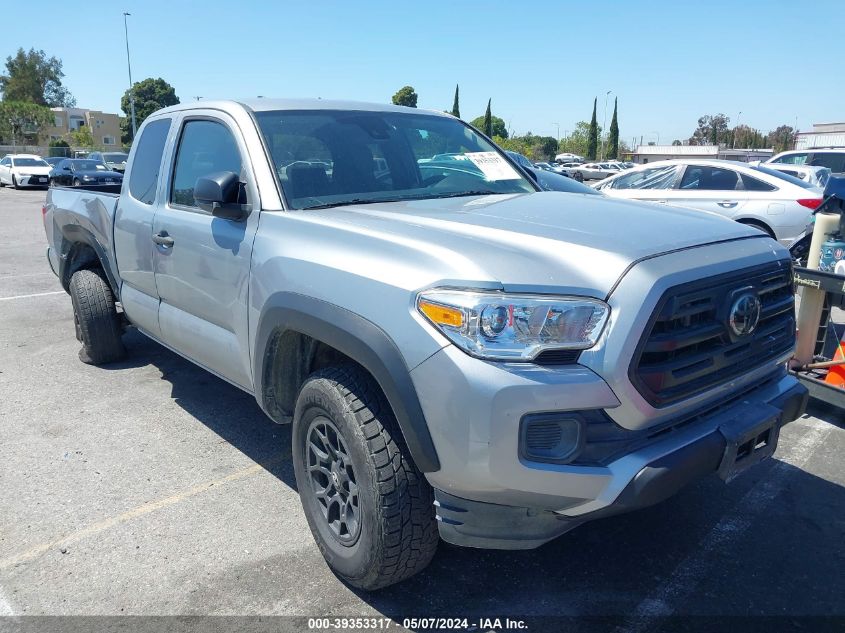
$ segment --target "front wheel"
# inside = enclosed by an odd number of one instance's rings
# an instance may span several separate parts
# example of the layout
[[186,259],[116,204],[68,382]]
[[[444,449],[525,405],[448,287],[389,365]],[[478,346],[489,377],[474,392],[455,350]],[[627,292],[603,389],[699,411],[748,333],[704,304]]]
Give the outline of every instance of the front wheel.
[[14,189],[19,190],[20,188],[20,186],[16,179],[15,175],[13,173],[12,178],[12,187],[13,185]]
[[319,370],[307,379],[298,395],[293,422],[293,457],[297,485],[307,520],[315,541],[331,569],[344,581],[357,588],[373,590],[402,581],[425,568],[435,553],[439,538],[435,518],[432,489],[410,458],[386,399],[368,373],[355,364]]
[[584,180],[584,175],[579,172],[575,172],[574,176],[575,180],[579,182],[583,182]]
[[81,186],[81,181],[78,179],[74,179],[72,183],[73,187],[77,187]]

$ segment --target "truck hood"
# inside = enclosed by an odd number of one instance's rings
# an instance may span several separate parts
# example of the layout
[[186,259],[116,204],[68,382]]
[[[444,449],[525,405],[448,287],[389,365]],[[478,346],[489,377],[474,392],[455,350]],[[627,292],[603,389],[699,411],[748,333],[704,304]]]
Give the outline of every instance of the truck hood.
[[400,242],[421,250],[436,251],[441,262],[454,274],[453,281],[494,282],[507,291],[550,293],[564,291],[604,298],[629,267],[638,260],[716,242],[745,238],[765,238],[762,233],[712,213],[591,195],[554,192],[538,192],[528,194],[498,195],[366,204],[302,212],[312,221],[347,225],[345,229],[392,242]]

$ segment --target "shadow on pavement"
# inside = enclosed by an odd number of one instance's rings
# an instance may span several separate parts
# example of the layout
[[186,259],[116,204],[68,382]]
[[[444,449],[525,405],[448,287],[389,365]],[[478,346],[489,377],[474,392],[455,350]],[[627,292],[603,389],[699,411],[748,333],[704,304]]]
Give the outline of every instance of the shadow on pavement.
[[[696,483],[660,505],[630,514],[588,523],[537,550],[514,552],[465,549],[442,544],[429,568],[411,580],[375,593],[349,591],[332,577],[316,548],[265,558],[257,564],[202,581],[189,608],[205,614],[212,603],[227,612],[250,614],[261,605],[277,605],[281,600],[299,615],[317,616],[362,614],[355,595],[379,612],[398,621],[410,617],[628,616],[651,593],[672,580],[679,565],[693,559],[693,576],[680,578],[682,593],[670,596],[669,606],[679,615],[845,615],[845,595],[841,590],[842,571],[845,567],[845,487],[777,460],[768,460],[726,486],[714,476]],[[153,364],[172,385],[172,396],[182,408],[254,461],[262,463],[291,448],[289,427],[276,425],[265,416],[252,397],[133,331],[126,335],[129,360],[109,367],[114,370]],[[773,499],[761,507],[743,508],[745,494],[774,475],[779,470]],[[728,537],[706,551],[700,549],[711,531],[727,515],[732,518]],[[296,489],[291,463],[287,461],[268,470],[292,489]],[[845,442],[835,433],[839,445],[819,446],[833,456],[824,463],[835,464]],[[815,405],[812,411],[833,420],[837,415]]]

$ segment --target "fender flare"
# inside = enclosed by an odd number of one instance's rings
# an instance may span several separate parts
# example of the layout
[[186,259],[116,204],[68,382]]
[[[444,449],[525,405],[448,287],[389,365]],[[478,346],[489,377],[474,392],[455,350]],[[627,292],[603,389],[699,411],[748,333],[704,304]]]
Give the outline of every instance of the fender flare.
[[281,292],[271,295],[265,303],[257,326],[253,358],[256,398],[266,412],[264,389],[265,372],[271,360],[269,352],[271,337],[279,331],[294,331],[331,346],[365,368],[374,378],[385,395],[394,413],[406,444],[417,467],[423,472],[433,472],[440,469],[440,463],[407,365],[393,340],[374,323],[346,309],[331,303],[296,293]]
[[106,276],[115,298],[119,298],[119,285],[109,264],[109,260],[103,247],[91,231],[79,225],[72,224],[61,227],[62,241],[62,250],[59,254],[58,276],[63,287],[67,292],[69,284],[70,277],[74,271],[67,268],[72,262],[67,258],[75,244],[83,244],[90,247],[96,256]]

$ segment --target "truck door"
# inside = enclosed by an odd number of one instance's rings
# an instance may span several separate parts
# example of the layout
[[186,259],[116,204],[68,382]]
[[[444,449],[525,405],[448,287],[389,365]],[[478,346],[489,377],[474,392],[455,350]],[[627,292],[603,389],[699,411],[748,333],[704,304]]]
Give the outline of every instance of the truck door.
[[135,326],[156,338],[161,336],[158,319],[159,299],[154,274],[152,231],[166,144],[171,128],[172,118],[159,118],[146,123],[141,130],[128,166],[128,178],[124,180],[122,192],[115,214],[114,229],[114,240],[116,260],[121,281],[121,302],[126,315]]
[[[162,197],[155,216],[151,236],[154,252],[155,282],[160,297],[159,320],[162,341],[187,357],[236,384],[252,391],[251,366],[248,339],[248,290],[252,248],[259,217],[258,192],[246,148],[234,120],[219,111],[193,110],[180,120],[170,169],[164,184]],[[240,176],[246,202],[253,209],[245,219],[236,221],[216,217],[198,206],[193,196],[196,179],[218,172],[234,172]]]

